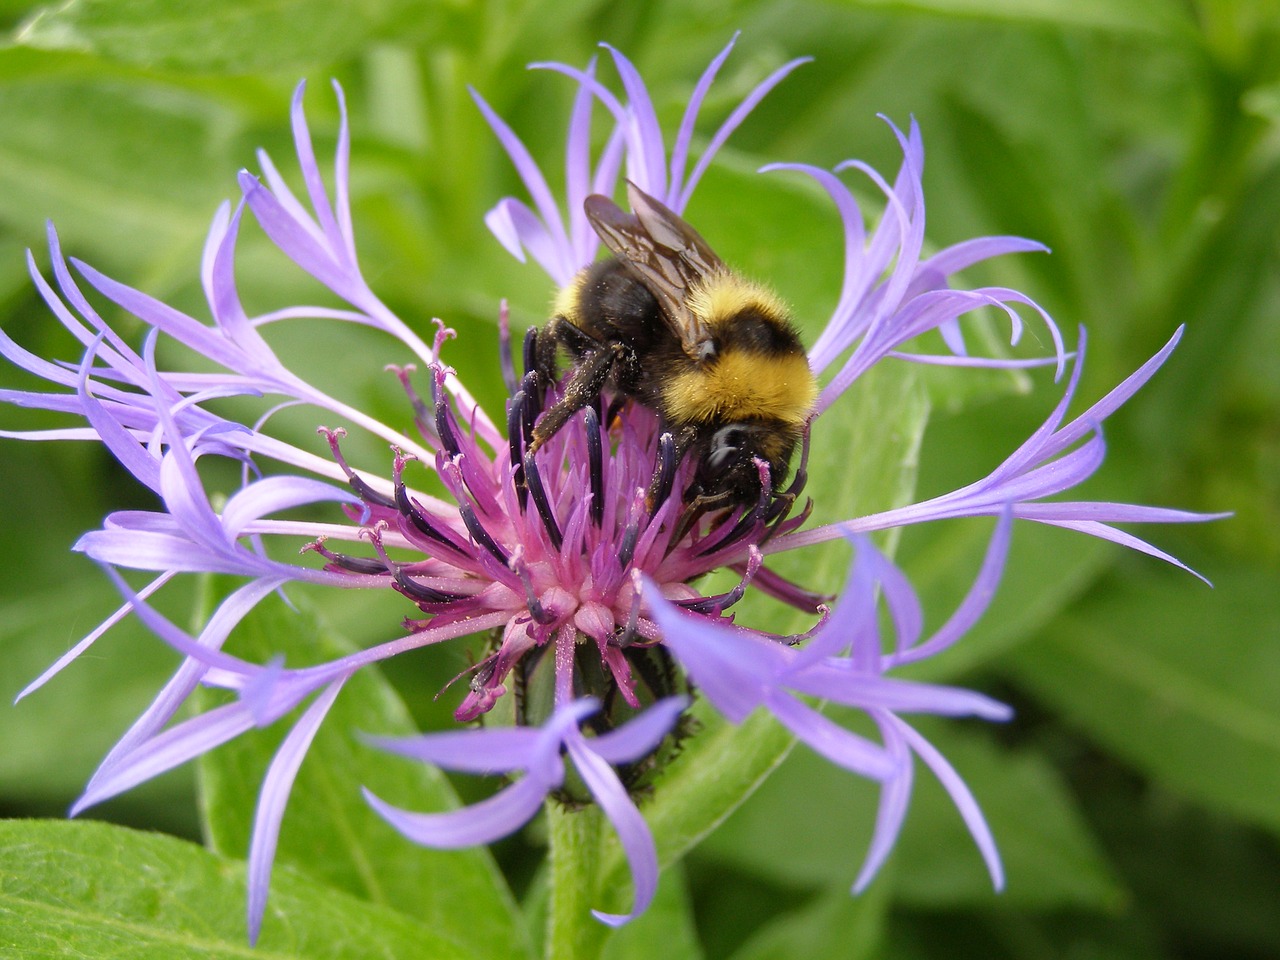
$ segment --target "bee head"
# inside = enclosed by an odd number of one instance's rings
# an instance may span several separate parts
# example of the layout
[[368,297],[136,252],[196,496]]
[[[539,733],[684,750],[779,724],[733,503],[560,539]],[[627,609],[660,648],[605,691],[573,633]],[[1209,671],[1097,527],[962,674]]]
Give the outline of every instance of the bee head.
[[761,494],[761,478],[757,461],[762,461],[769,466],[771,484],[775,490],[785,477],[795,441],[790,432],[774,422],[760,421],[746,421],[727,424],[716,429],[704,443],[697,465],[694,483],[697,493],[706,498],[723,498],[728,504],[752,504]]

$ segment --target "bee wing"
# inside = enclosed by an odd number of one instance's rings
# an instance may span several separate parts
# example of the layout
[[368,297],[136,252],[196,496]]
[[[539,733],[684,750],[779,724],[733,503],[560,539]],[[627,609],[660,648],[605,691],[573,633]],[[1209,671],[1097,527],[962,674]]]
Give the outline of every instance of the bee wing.
[[724,270],[724,264],[694,229],[666,206],[628,181],[628,196],[633,212],[627,213],[606,197],[595,195],[586,198],[584,210],[595,231],[611,252],[629,266],[633,273],[654,295],[688,357],[704,361],[714,349],[710,329],[688,308],[687,295],[691,287],[711,274]]

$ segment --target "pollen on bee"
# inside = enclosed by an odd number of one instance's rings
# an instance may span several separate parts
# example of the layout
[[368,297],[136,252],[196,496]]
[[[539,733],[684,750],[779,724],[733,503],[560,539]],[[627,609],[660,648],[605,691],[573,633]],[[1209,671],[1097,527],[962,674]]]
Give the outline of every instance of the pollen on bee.
[[568,284],[558,290],[553,300],[550,317],[560,316],[573,321],[577,320],[579,312],[578,304],[581,297],[581,290],[586,280],[588,271],[585,269],[578,272]]

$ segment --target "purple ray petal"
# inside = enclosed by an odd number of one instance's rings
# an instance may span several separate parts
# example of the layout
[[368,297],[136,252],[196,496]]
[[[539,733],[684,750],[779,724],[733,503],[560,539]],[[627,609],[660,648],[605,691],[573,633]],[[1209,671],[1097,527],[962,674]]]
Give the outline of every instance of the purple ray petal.
[[568,240],[557,204],[539,167],[521,141],[509,127],[474,89],[468,88],[471,96],[502,145],[532,198],[545,227],[555,244],[562,249],[567,249]]
[[766,689],[778,671],[786,666],[786,653],[772,641],[755,641],[732,629],[698,616],[679,612],[674,605],[659,596],[656,586],[647,581],[645,594],[655,620],[662,630],[664,643],[698,684],[703,694],[730,720],[739,724],[762,700]]
[[569,283],[578,266],[570,263],[564,243],[553,236],[539,219],[521,202],[512,198],[506,198],[498,203],[485,217],[485,223],[502,245],[523,263],[525,249],[557,284],[562,286]]
[[351,215],[349,191],[350,143],[350,128],[345,95],[340,83],[335,79],[331,79],[331,86],[334,92],[338,107],[340,120],[334,160],[335,194],[335,203],[339,234],[343,240],[347,259],[351,264],[356,264],[356,255],[353,224]]
[[491,843],[518,830],[538,812],[548,791],[560,785],[560,780],[548,782],[537,776],[527,775],[517,783],[480,802],[458,810],[435,814],[413,813],[386,803],[366,788],[361,788],[366,801],[397,830],[416,843],[435,848],[454,849]]
[[[30,694],[36,691],[83,653],[101,636],[133,610],[132,602],[124,604],[69,650],[22,690],[15,698],[14,705]],[[173,574],[167,573],[159,575],[137,592],[137,596],[144,600],[172,579]]]
[[[1208,585],[1213,586],[1207,578],[1175,557],[1136,536],[1103,523],[1087,520],[1079,521],[1047,519],[1038,521],[1050,525],[1072,530],[1119,544],[1175,566],[1189,573]],[[1023,517],[1023,508],[1019,507],[1015,515]],[[1206,517],[1196,516],[1196,522]],[[1028,519],[1040,519],[1033,515]],[[1037,512],[1033,509],[1032,514]]]
[[263,780],[255,813],[247,867],[248,881],[247,915],[250,944],[256,943],[264,914],[272,869],[283,814],[298,770],[321,724],[346,680],[345,675],[328,686],[298,720],[277,751]]
[[608,43],[599,45],[610,52],[628,98],[627,126],[635,132],[630,138],[629,163],[634,164],[632,179],[647,193],[659,197],[667,197],[666,162],[665,143],[652,101],[643,80],[634,66],[622,53]]
[[534,746],[540,738],[541,731],[527,728],[450,731],[403,738],[368,737],[367,742],[380,749],[435,765],[449,770],[477,774],[504,773],[526,769]]
[[593,739],[590,743],[590,750],[609,763],[616,765],[634,762],[656,748],[674,725],[678,717],[688,706],[689,698],[681,696],[667,697],[654,704],[638,716],[616,729]]
[[1004,888],[1004,874],[999,854],[993,837],[975,798],[963,780],[940,752],[908,725],[893,717],[895,724],[908,744],[932,770],[951,797],[984,859],[994,887],[998,892]]
[[766,702],[771,713],[799,739],[816,752],[832,762],[861,776],[880,781],[884,781],[901,774],[900,765],[878,745],[841,727],[811,708],[782,693],[769,694]]
[[566,739],[566,747],[585,784],[616,832],[629,864],[633,883],[633,902],[631,911],[625,914],[614,914],[596,910],[591,911],[597,919],[610,926],[620,926],[643,914],[651,903],[656,890],[659,871],[655,843],[647,825],[609,764],[590,750],[580,736]]
[[674,140],[669,161],[669,182],[676,197],[668,197],[663,201],[678,214],[682,212],[689,199],[680,195],[680,188],[697,119],[702,104],[720,68],[733,49],[740,35],[740,31],[736,31],[721,52],[714,57],[697,82],[687,104]]
[[[752,90],[721,125],[711,139],[682,189],[674,175],[670,185],[670,193],[680,192],[667,202],[675,212],[682,213],[689,202],[695,188],[709,165],[725,142],[768,93],[799,66],[812,61],[813,57],[802,57],[790,61],[775,70]],[[691,99],[689,109],[695,109],[695,101]]]
[[886,666],[894,666],[931,657],[957,642],[973,626],[986,610],[1002,577],[1011,537],[1013,514],[1012,509],[1006,508],[1000,515],[978,575],[961,604],[943,626],[926,641],[918,646],[900,646],[897,652],[886,658]]
[[274,244],[299,267],[341,297],[350,300],[358,296],[344,267],[333,257],[332,253],[305,223],[289,214],[276,194],[268,190],[249,172],[241,172],[239,180],[243,195],[259,224]]
[[77,387],[77,392],[84,415],[108,449],[135,478],[157,493],[160,485],[159,464],[145,453],[131,434],[122,427],[91,394],[88,387],[90,369],[98,341],[86,352]]
[[875,591],[878,553],[867,539],[854,537],[857,548],[846,582],[830,616],[813,638],[795,657],[788,666],[787,675],[791,675],[852,647],[854,662],[865,670],[879,667],[880,639],[877,620]]
[[359,503],[359,499],[350,492],[323,481],[293,476],[274,476],[255,482],[241,489],[228,500],[222,514],[222,533],[228,541],[237,539],[248,524],[274,512],[302,505],[325,502]]
[[1000,721],[1008,719],[1011,713],[1007,706],[982,694],[965,689],[867,674],[848,668],[847,661],[832,661],[827,664],[815,666],[788,679],[790,686],[798,692],[862,709],[928,713],[958,716],[976,716],[990,720]]
[[253,728],[255,724],[250,713],[239,701],[215,708],[163,732],[138,745],[126,755],[117,759],[109,768],[100,767],[70,811],[71,816],[203,754]]
[[872,881],[894,847],[909,806],[914,777],[910,752],[904,739],[895,726],[886,722],[884,718],[877,716],[875,718],[884,738],[886,750],[899,767],[900,773],[883,785],[872,840],[865,860],[851,891],[855,894],[861,893]]
[[[1050,452],[1055,452],[1072,444],[1091,431],[1093,424],[1103,422],[1148,382],[1167,360],[1180,341],[1185,330],[1185,325],[1181,325],[1161,349],[1133,373],[1068,425],[1054,435],[1052,443],[1048,445]],[[1083,338],[1078,352],[1083,356]]]
[[916,281],[921,291],[935,287],[945,278],[980,262],[1000,256],[1023,252],[1050,252],[1048,247],[1034,240],[1013,236],[988,236],[968,240],[946,247],[919,264]]

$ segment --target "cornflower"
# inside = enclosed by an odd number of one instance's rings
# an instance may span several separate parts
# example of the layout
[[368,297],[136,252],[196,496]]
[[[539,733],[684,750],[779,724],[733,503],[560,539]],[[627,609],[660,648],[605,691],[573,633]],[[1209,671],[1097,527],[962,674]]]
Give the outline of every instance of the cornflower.
[[[526,376],[518,379],[505,308],[500,318],[500,362],[511,396],[503,418],[489,417],[446,364],[447,326],[426,341],[382,303],[365,282],[357,262],[348,192],[349,137],[342,91],[335,83],[341,118],[330,193],[315,156],[298,87],[291,106],[294,139],[306,195],[297,197],[262,151],[262,179],[242,171],[239,203],[218,208],[205,245],[200,274],[212,324],[193,318],[62,253],[56,232],[48,228],[53,284],[28,256],[32,278],[49,309],[84,349],[76,363],[45,361],[0,333],[0,354],[54,389],[0,391],[6,403],[72,414],[79,426],[2,434],[29,440],[86,440],[101,443],[160,500],[160,509],[115,512],[74,547],[106,567],[126,602],[20,695],[32,693],[130,613],[184,657],[172,678],[106,757],[73,808],[73,815],[306,704],[265,774],[248,855],[250,939],[259,935],[279,829],[296,772],[328,711],[354,671],[412,650],[476,634],[493,635],[454,713],[461,723],[484,717],[519,689],[518,726],[371,741],[389,751],[464,772],[520,774],[514,783],[471,807],[434,815],[401,810],[366,792],[374,809],[410,839],[439,848],[487,843],[520,828],[548,799],[597,803],[618,834],[634,880],[630,911],[596,916],[612,925],[635,918],[652,902],[659,871],[655,843],[631,794],[655,783],[688,701],[689,678],[730,722],[763,706],[805,743],[835,763],[884,785],[876,833],[856,887],[866,886],[891,848],[909,799],[913,753],[943,779],[1000,886],[999,859],[982,815],[957,773],[897,714],[907,712],[1004,719],[1008,709],[979,694],[885,676],[900,664],[935,655],[956,642],[986,608],[999,580],[1014,517],[1063,526],[1178,562],[1111,523],[1203,521],[1205,515],[1127,504],[1044,500],[1086,480],[1104,460],[1101,423],[1156,373],[1179,337],[1081,416],[1066,423],[1084,357],[1084,339],[1071,356],[1050,316],[1020,292],[1001,287],[952,289],[951,275],[991,256],[1044,249],[1018,237],[982,237],[924,256],[923,144],[914,121],[906,133],[889,124],[904,157],[893,183],[856,160],[829,171],[793,163],[769,166],[808,174],[830,195],[844,224],[845,270],[840,298],[808,357],[823,382],[795,476],[778,492],[762,463],[760,501],[705,516],[689,516],[684,496],[694,473],[653,411],[635,402],[591,404],[533,453],[531,430],[561,390],[537,379],[526,338]],[[1046,361],[1062,371],[1075,356],[1064,398],[1043,425],[993,473],[949,495],[813,528],[790,507],[803,495],[810,430],[821,443],[822,418],[861,375],[885,357],[958,366],[1010,367]],[[521,175],[533,204],[503,199],[485,220],[511,254],[532,258],[561,286],[595,258],[600,245],[582,210],[589,193],[613,194],[620,174],[680,214],[717,150],[769,90],[805,61],[791,61],[762,81],[723,122],[687,175],[698,114],[732,41],[701,75],[669,152],[643,79],[624,55],[607,48],[624,88],[620,99],[586,69],[543,63],[579,85],[567,134],[564,207],[519,139],[477,93],[477,103]],[[260,600],[290,584],[397,591],[419,610],[401,635],[334,660],[299,667],[247,661],[222,651],[223,643]],[[362,323],[393,337],[406,398],[404,425],[383,423],[302,379],[275,355],[263,332],[280,320]],[[969,595],[940,631],[921,641],[923,615],[909,582],[862,534],[945,518],[996,516],[992,543]],[[240,302],[233,263],[245,208],[285,256],[347,305],[341,308],[295,306],[250,316]],[[769,571],[765,556],[854,536],[857,561],[833,611],[813,591]],[[1023,331],[1020,306],[1044,323],[1053,356],[1028,362],[968,355],[959,320],[984,306],[1004,312],[1015,344]],[[226,574],[240,581],[194,636],[158,614],[148,600],[178,574]],[[735,623],[729,611],[748,590],[762,591],[818,617],[809,634],[783,637]],[[272,435],[273,414],[299,404],[319,411],[321,445],[311,450]],[[82,281],[148,327],[140,351],[129,345],[91,306]],[[882,734],[880,744],[843,729],[809,704],[815,697],[865,711]],[[853,194],[836,173],[847,168],[862,172],[885,198],[885,214],[869,231]],[[389,465],[352,465],[342,449],[346,429],[362,430],[392,446]],[[205,458],[239,463],[242,482],[227,496],[208,489],[197,466]],[[236,698],[187,719],[174,718],[199,685],[225,688]],[[160,364],[161,337],[219,366],[217,373]],[[250,423],[220,415],[218,401],[232,397],[263,398],[263,413]],[[279,519],[281,511],[335,503],[346,511],[346,521]],[[612,133],[597,156],[591,150],[592,110],[598,100],[610,115]],[[722,567],[737,572],[737,585],[708,596],[694,584]],[[937,329],[949,351],[941,356],[907,352],[908,343]],[[883,653],[876,615],[878,595],[889,609],[897,642]],[[303,559],[281,560],[270,544],[307,541]],[[116,569],[150,571],[154,578],[136,591]],[[411,472],[425,470],[444,493],[432,496]],[[544,675],[551,679],[541,699],[525,688]]]

